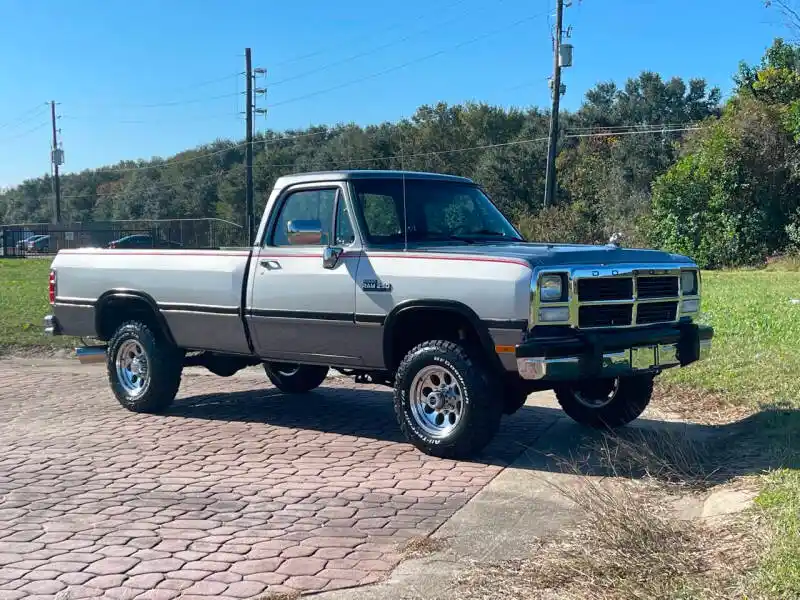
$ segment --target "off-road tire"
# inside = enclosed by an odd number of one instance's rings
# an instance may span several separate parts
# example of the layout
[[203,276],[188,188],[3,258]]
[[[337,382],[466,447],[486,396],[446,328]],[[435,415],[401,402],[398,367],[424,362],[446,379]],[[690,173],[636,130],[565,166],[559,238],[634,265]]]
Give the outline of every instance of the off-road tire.
[[[107,353],[107,372],[111,389],[119,403],[130,411],[144,413],[159,413],[165,411],[173,402],[180,386],[183,364],[184,352],[157,335],[144,323],[137,321],[130,321],[122,324],[115,332],[109,342]],[[135,340],[141,345],[147,358],[149,381],[143,391],[135,395],[128,393],[122,385],[118,377],[116,365],[117,356],[122,345],[128,340]]]
[[306,393],[318,387],[324,382],[329,370],[329,367],[310,365],[290,365],[283,363],[264,363],[264,369],[268,378],[274,386],[284,393],[295,394]]
[[619,378],[619,387],[617,393],[609,403],[597,408],[590,407],[578,400],[575,393],[575,388],[569,385],[561,385],[555,388],[556,397],[563,410],[573,419],[579,423],[599,429],[613,429],[627,424],[633,421],[642,414],[652,398],[654,375],[637,375]]
[[[469,356],[463,347],[450,341],[434,340],[421,343],[406,354],[398,367],[395,378],[394,399],[394,408],[400,429],[409,442],[426,454],[444,458],[468,458],[478,453],[492,440],[498,429],[503,409],[502,403],[492,393],[490,372],[479,362]],[[415,376],[422,368],[439,363],[454,375],[462,391],[462,415],[454,430],[445,438],[435,438],[423,431],[415,421],[410,404],[410,387]]]

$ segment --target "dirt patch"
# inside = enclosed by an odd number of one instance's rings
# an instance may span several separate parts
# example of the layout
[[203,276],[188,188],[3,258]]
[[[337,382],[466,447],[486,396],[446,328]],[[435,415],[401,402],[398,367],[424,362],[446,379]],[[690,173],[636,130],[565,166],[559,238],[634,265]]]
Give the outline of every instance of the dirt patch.
[[443,550],[447,545],[445,540],[441,539],[422,536],[410,538],[403,546],[401,550],[403,557],[407,559],[418,558]]

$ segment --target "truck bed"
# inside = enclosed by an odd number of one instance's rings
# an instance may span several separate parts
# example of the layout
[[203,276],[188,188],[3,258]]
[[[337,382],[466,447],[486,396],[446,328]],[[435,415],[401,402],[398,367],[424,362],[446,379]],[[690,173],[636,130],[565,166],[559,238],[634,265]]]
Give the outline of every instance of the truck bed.
[[94,307],[104,294],[114,291],[145,290],[147,295],[157,306],[166,319],[176,343],[181,347],[195,349],[209,349],[237,353],[250,353],[241,316],[242,292],[250,251],[245,249],[199,250],[78,249],[61,251],[52,263],[57,275],[57,295],[54,313],[64,327],[63,334],[72,335],[95,336]]

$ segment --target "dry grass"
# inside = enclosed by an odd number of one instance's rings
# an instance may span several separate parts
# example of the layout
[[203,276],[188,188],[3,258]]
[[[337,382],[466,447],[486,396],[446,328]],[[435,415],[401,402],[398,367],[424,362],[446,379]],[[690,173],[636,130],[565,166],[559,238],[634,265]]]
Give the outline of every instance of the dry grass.
[[679,429],[646,430],[630,429],[614,433],[607,433],[590,445],[590,450],[608,473],[616,477],[643,479],[660,484],[667,484],[688,490],[705,490],[720,482],[725,461],[721,459],[712,444],[691,437]]
[[726,424],[741,420],[753,414],[757,409],[753,405],[743,404],[732,404],[725,394],[683,384],[672,384],[657,379],[651,407],[658,412],[662,412],[696,424],[707,425],[715,425]]
[[464,600],[501,597],[508,600],[542,598],[565,600],[609,600],[667,598],[702,598],[712,600],[739,597],[744,593],[742,575],[754,567],[753,532],[732,521],[712,528],[705,524],[673,520],[660,503],[658,495],[646,494],[632,482],[616,483],[589,480],[574,488],[562,488],[561,492],[576,504],[583,517],[575,527],[556,540],[547,543],[532,557],[489,566],[475,566],[462,581],[458,596]]
[[401,548],[401,552],[406,559],[423,557],[446,548],[446,540],[422,536],[417,537],[413,537],[406,541]]

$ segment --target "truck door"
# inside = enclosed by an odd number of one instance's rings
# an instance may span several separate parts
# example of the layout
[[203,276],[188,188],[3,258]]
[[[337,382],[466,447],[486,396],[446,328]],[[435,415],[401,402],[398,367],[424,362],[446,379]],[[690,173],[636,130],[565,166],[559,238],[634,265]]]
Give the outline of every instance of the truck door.
[[[291,186],[275,203],[262,246],[254,256],[250,273],[249,301],[247,314],[256,352],[261,358],[279,361],[349,366],[362,364],[360,354],[350,340],[355,327],[355,279],[360,255],[348,206],[345,185],[340,183]],[[340,253],[337,261],[324,265],[324,254]]]

